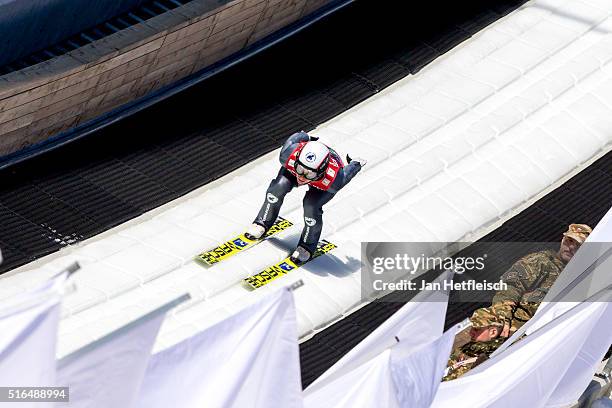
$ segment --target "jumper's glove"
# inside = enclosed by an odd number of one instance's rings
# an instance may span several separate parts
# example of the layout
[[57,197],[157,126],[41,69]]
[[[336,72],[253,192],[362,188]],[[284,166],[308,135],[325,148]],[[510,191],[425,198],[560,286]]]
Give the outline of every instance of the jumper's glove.
[[309,135],[309,140],[311,141],[315,141],[319,140],[319,137]]
[[347,163],[348,164],[354,161],[355,162],[356,162],[361,166],[359,167],[363,167],[367,164],[367,160],[366,159],[355,157],[357,158],[351,158],[347,153],[346,157]]

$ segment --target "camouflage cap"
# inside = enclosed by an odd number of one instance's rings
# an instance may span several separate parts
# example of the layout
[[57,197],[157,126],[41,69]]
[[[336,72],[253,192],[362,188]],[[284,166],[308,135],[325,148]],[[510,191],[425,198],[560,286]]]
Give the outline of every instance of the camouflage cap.
[[592,231],[591,227],[585,224],[570,224],[567,232],[563,233],[564,236],[569,237],[575,240],[580,244],[584,243],[588,236]]
[[471,323],[473,328],[483,328],[491,326],[496,326],[503,327],[505,321],[503,317],[494,312],[494,308],[488,307],[486,308],[480,308],[475,311],[470,318]]

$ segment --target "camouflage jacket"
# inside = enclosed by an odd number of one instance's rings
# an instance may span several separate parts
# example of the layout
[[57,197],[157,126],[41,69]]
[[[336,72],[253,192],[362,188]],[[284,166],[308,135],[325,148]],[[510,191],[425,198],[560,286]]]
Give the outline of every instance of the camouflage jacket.
[[566,264],[560,259],[557,252],[550,250],[545,250],[527,255],[515,262],[510,269],[503,274],[502,279],[507,285],[507,289],[496,293],[492,302],[492,307],[496,313],[511,322],[511,331],[515,330],[531,318]]
[[456,349],[451,355],[447,367],[447,372],[443,379],[445,381],[453,380],[461,376],[487,359],[507,338],[497,338],[486,342],[477,342],[471,341]]

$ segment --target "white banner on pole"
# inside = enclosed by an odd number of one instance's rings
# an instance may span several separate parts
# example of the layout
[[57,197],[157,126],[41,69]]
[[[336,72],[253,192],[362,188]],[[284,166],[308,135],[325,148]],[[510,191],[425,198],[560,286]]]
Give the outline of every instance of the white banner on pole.
[[58,362],[58,376],[57,385],[69,387],[70,402],[59,405],[74,408],[103,408],[112,407],[131,408],[136,401],[154,342],[160,327],[168,310],[187,299],[189,295],[184,295],[162,306],[121,328],[65,357]]
[[392,349],[391,358],[391,372],[395,386],[397,399],[401,408],[428,408],[434,399],[441,381],[451,353],[456,331],[456,328],[451,328],[437,339],[426,344],[421,347],[415,347],[411,344],[400,344]]
[[582,304],[543,327],[538,331],[516,343],[512,348],[487,361],[458,379],[441,384],[431,408],[461,407],[472,408],[485,407],[508,408],[523,407],[538,408],[544,406],[590,337],[597,334],[597,326],[606,312],[607,303],[597,302],[590,302]]
[[[348,371],[380,353],[384,350],[392,346],[397,342],[396,337],[400,339],[403,344],[411,344],[415,347],[419,347],[438,338],[443,332],[449,293],[443,291],[422,291],[411,300],[359,343],[307,388],[307,391],[316,389],[317,384],[342,373]],[[435,282],[441,282],[452,279],[452,272],[446,271]]]
[[137,406],[143,408],[165,408],[171,406],[186,408],[244,408],[302,408],[299,354],[295,306],[292,293],[286,289],[282,289],[198,334],[152,356],[145,377]]
[[580,396],[588,386],[591,381],[605,354],[612,344],[612,299],[611,292],[608,292],[607,298],[605,294],[599,299],[595,299],[592,301],[601,302],[608,302],[600,305],[604,308],[598,322],[594,325],[595,329],[587,339],[567,370],[545,405],[548,408],[557,408],[566,407],[577,401]]
[[[452,329],[437,338],[424,344],[416,344],[410,341],[401,341],[375,355],[357,365],[345,366],[342,370],[320,382],[313,388],[304,393],[304,408],[339,408],[370,407],[428,408],[433,400],[443,375],[451,350],[456,330]],[[404,332],[410,335],[410,327],[406,327]]]
[[[57,276],[31,291],[4,300],[0,305],[0,385],[4,386],[27,387],[47,387],[55,385],[55,359],[58,325],[60,317],[61,300],[66,273]],[[41,407],[50,406],[50,403],[39,403]],[[16,402],[14,406],[24,405]]]
[[391,347],[382,352],[359,365],[342,372],[341,376],[334,376],[318,384],[316,390],[304,393],[304,408],[337,408],[374,407],[399,408],[390,369]]

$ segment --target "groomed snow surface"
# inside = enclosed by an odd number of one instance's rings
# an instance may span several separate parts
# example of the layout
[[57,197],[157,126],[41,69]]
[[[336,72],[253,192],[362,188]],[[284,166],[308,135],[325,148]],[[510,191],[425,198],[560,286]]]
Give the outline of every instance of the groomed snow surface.
[[301,203],[305,188],[294,190],[286,199],[280,215],[296,223],[294,227],[248,251],[207,270],[193,260],[194,255],[244,231],[263,202],[266,187],[278,170],[278,150],[167,207],[77,246],[67,248],[49,260],[2,278],[0,297],[19,292],[76,260],[83,266],[74,278],[78,289],[65,299],[58,348],[61,357],[187,291],[193,299],[168,315],[154,349],[161,350],[213,324],[278,287],[302,279],[306,285],[295,292],[300,336],[306,338],[360,305],[360,241],[458,241],[466,237],[477,238],[484,229],[500,221],[594,157],[609,149],[612,136],[612,0],[550,0],[530,2],[418,73],[403,80],[311,132],[340,152],[369,159],[365,169],[325,207],[324,237],[340,247],[300,269],[253,292],[241,285],[241,280],[282,259],[295,246],[303,224]]

